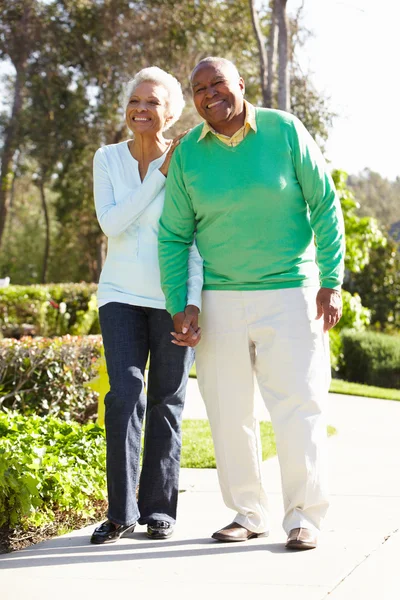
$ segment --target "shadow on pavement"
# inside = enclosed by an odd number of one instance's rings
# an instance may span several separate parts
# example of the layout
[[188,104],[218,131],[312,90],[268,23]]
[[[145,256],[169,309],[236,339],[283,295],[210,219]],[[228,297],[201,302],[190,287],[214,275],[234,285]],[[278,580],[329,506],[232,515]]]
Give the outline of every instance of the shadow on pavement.
[[[262,543],[252,544],[252,542],[244,544],[221,543],[200,538],[180,541],[170,541],[134,543],[125,543],[121,545],[91,545],[85,536],[82,542],[71,545],[71,539],[58,539],[54,545],[41,548],[37,546],[31,549],[25,550],[0,557],[0,569],[13,569],[48,566],[56,566],[83,563],[94,563],[116,561],[120,562],[127,561],[178,558],[183,558],[210,555],[232,554],[263,551],[278,554],[285,554],[290,555],[285,548],[283,543]],[[191,549],[187,546],[200,546],[205,547]]]

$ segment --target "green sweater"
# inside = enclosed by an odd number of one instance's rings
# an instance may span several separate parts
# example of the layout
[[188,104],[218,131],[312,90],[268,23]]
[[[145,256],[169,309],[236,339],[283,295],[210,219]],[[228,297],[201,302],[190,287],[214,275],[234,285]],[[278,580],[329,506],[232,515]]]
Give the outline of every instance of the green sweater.
[[165,203],[159,229],[159,256],[162,288],[166,297],[167,310],[173,315],[185,309],[187,294],[188,252],[195,234],[199,251],[204,261],[204,290],[263,290],[318,285],[329,288],[339,288],[343,278],[344,230],[340,204],[325,162],[316,144],[299,120],[289,113],[267,109],[256,108],[257,132],[251,130],[240,144],[232,148],[222,143],[211,133],[198,142],[202,125],[196,127],[184,137],[174,153],[167,178]]

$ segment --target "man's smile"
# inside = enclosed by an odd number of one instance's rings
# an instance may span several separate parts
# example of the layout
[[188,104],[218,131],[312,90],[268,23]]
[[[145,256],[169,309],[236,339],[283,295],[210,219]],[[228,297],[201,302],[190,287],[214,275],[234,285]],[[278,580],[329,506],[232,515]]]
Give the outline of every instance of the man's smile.
[[223,104],[224,100],[217,100],[219,101],[215,101],[206,105],[206,108],[209,109],[221,104],[222,102]]

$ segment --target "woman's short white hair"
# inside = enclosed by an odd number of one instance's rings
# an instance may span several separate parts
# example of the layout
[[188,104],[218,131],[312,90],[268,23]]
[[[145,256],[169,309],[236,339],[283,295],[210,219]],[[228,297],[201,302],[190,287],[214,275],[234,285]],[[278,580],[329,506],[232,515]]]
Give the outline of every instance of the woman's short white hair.
[[168,93],[167,107],[169,116],[173,117],[165,125],[164,130],[169,128],[178,121],[182,113],[185,103],[180,83],[175,77],[156,66],[152,66],[141,70],[126,84],[123,97],[124,111],[128,104],[130,98],[138,85],[144,82],[150,82],[164,87]]

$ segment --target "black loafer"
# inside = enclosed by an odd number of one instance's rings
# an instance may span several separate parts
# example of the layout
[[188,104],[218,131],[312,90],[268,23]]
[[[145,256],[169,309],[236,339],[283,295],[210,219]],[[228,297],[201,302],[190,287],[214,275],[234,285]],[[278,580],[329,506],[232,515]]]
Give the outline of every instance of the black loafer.
[[166,539],[170,537],[173,533],[173,526],[171,523],[163,521],[154,521],[149,523],[147,527],[147,537],[153,539]]
[[96,544],[111,543],[116,541],[122,537],[122,535],[133,532],[137,523],[132,524],[128,526],[122,525],[116,525],[110,521],[107,520],[94,530],[90,540],[91,544]]

